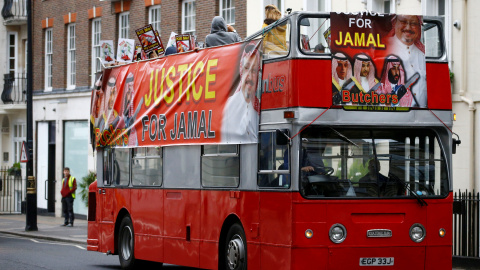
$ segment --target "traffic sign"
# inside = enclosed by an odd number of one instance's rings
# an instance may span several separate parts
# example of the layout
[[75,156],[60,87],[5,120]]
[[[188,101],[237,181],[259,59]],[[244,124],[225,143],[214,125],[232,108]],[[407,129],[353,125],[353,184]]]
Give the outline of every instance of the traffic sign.
[[24,163],[28,162],[28,157],[25,145],[25,141],[23,142],[22,143],[21,154],[20,158],[20,162]]

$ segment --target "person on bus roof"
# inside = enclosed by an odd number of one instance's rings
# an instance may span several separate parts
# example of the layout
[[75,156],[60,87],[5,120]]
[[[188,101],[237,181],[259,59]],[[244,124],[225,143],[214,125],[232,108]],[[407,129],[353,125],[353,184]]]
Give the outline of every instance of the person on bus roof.
[[231,25],[227,25],[223,17],[219,16],[215,16],[212,21],[211,28],[211,33],[206,36],[205,43],[205,47],[211,47],[225,45],[233,43],[240,42],[241,40],[240,36],[237,33],[235,29]]
[[[288,50],[287,46],[286,37],[287,24],[285,23],[281,25],[280,24],[270,30],[264,34],[264,53],[268,54],[271,52],[277,53],[281,52],[286,53]],[[263,24],[262,29],[270,25],[280,19],[282,14],[278,8],[274,5],[266,5],[265,8],[265,19]]]

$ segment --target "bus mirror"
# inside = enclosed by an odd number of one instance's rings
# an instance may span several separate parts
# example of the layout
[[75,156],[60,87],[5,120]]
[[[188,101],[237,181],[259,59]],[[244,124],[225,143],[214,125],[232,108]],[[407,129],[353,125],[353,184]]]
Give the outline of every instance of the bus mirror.
[[452,138],[452,154],[456,154],[456,149],[457,145],[460,145],[461,144],[461,140],[459,139]]
[[277,129],[276,132],[276,144],[279,145],[285,145],[289,144],[290,140],[289,134],[289,130],[287,129]]
[[306,27],[310,26],[310,23],[308,18],[304,18],[300,21],[300,25],[303,26],[308,26]]

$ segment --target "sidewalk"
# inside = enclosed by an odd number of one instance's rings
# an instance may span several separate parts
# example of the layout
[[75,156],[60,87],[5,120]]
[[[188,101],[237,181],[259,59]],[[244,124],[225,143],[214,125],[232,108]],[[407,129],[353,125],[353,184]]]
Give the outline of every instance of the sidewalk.
[[37,223],[38,231],[25,231],[26,221],[26,217],[25,213],[20,215],[0,215],[0,233],[4,233],[32,238],[80,244],[86,245],[87,233],[87,221],[85,220],[75,219],[74,223],[74,227],[70,227],[60,226],[64,223],[64,218],[49,216],[45,216],[37,215]]

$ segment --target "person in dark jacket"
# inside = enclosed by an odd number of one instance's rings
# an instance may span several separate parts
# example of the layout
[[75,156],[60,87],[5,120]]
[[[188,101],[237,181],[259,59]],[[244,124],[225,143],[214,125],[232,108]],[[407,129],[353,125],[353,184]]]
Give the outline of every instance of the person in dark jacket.
[[206,36],[205,45],[207,47],[211,47],[225,45],[241,41],[240,36],[236,32],[236,31],[231,25],[227,25],[223,17],[219,16],[215,16],[212,21],[211,28],[211,33]]

